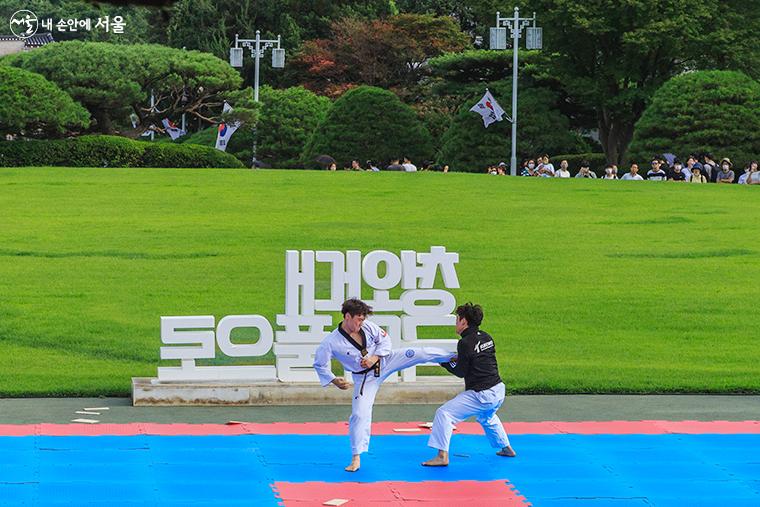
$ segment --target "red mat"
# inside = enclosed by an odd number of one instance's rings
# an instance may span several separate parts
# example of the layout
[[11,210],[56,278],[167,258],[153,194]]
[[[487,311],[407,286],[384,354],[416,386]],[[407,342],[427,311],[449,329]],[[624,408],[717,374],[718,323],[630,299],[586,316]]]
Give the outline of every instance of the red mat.
[[[0,425],[0,436],[102,436],[157,435],[161,436],[182,435],[194,436],[211,435],[280,434],[348,435],[348,422],[329,422],[295,423],[278,422],[274,423],[212,424],[169,424],[147,423],[113,424],[60,424]],[[617,421],[551,422],[517,422],[504,424],[506,430],[510,435],[531,434],[610,434],[614,435],[635,434],[760,434],[760,421]],[[427,435],[431,430],[420,427],[418,422],[379,422],[372,425],[372,435]],[[478,423],[465,422],[457,425],[456,434],[484,434]]]
[[335,483],[315,482],[299,483],[277,482],[271,486],[285,507],[294,507],[319,506],[324,502],[336,499],[350,500],[343,506],[348,507],[376,507],[380,506],[407,507],[460,507],[469,503],[478,507],[523,507],[531,505],[506,481],[468,481],[446,482],[431,481],[411,483],[387,481],[372,483]]

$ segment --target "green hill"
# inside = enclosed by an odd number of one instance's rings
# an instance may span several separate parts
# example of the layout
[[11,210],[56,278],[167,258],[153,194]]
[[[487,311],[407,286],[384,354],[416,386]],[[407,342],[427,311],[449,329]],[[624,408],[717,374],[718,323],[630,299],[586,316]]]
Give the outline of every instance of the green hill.
[[131,376],[155,376],[159,363],[160,315],[262,314],[272,321],[284,308],[284,258],[286,249],[425,251],[437,244],[459,253],[457,301],[481,302],[486,312],[483,328],[496,337],[501,371],[511,392],[760,392],[759,302],[760,292],[760,187],[501,178],[484,175],[225,170],[0,168],[0,396],[129,394]]

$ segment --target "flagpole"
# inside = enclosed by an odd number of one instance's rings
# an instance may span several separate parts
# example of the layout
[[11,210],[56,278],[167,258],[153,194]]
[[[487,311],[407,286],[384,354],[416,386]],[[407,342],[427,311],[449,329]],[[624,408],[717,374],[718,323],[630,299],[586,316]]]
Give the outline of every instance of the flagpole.
[[519,42],[520,31],[519,24],[519,9],[516,5],[514,9],[513,27],[512,31],[513,37],[513,66],[512,101],[512,122],[511,145],[511,154],[510,173],[513,177],[517,175],[517,158],[516,154],[517,144],[517,106],[518,102],[517,98],[518,88],[518,64]]
[[496,26],[491,28],[490,32],[491,38],[491,49],[504,50],[507,46],[506,27],[511,30],[513,41],[512,47],[513,53],[512,99],[512,119],[510,175],[517,176],[517,140],[518,68],[519,42],[521,35],[522,29],[527,27],[532,23],[533,27],[527,28],[526,35],[527,40],[526,49],[542,49],[542,29],[536,26],[536,13],[534,12],[532,18],[520,18],[519,9],[516,5],[513,18],[502,18],[499,11],[496,12]]

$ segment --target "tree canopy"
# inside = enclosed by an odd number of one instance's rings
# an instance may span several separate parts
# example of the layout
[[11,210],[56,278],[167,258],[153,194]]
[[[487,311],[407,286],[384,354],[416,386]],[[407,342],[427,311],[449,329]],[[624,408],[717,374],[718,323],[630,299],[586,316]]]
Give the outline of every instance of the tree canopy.
[[647,160],[654,154],[669,152],[685,157],[692,153],[711,153],[715,157],[729,157],[736,163],[746,163],[760,155],[760,83],[742,73],[734,71],[700,71],[683,74],[670,80],[655,93],[651,103],[637,123],[629,157],[633,161]]
[[304,153],[304,165],[312,165],[315,157],[325,154],[333,157],[342,165],[347,165],[352,159],[386,161],[405,156],[419,163],[430,159],[434,151],[430,134],[412,109],[403,103],[393,92],[376,87],[362,86],[348,91],[334,103],[324,119],[314,131]]
[[25,70],[6,66],[0,66],[0,134],[18,134],[31,137],[39,135],[55,138],[71,129],[79,130],[89,126],[89,114],[66,93],[42,76]]

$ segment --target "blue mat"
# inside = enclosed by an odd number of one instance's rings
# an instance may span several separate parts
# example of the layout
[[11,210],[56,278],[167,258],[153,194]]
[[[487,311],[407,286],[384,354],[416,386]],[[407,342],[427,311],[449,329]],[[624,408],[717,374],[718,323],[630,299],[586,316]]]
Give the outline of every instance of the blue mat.
[[312,435],[249,435],[245,436],[19,437],[0,437],[0,506],[101,506],[116,507],[141,506],[278,506],[271,484],[276,481],[299,482],[333,482],[507,480],[535,506],[733,506],[760,506],[760,435],[517,435],[510,439],[519,456],[515,459],[497,457],[482,436],[456,434],[452,443],[450,467],[440,469],[422,468],[419,463],[435,454],[426,446],[427,436],[373,436],[370,454],[363,455],[361,471],[349,475],[341,469],[350,460],[347,437]]

